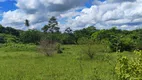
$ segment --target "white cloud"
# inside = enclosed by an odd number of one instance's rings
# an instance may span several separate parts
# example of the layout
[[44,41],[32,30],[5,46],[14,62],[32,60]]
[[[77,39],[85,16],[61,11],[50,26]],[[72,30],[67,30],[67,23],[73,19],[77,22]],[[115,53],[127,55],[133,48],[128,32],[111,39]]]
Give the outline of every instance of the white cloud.
[[27,19],[29,20],[31,25],[30,27],[36,26],[35,27],[37,26],[35,25],[44,25],[46,21],[47,23],[49,18],[49,17],[53,16],[57,16],[57,18],[61,18],[60,14],[62,14],[62,17],[66,15],[67,16],[67,14],[64,13],[67,12],[68,12],[68,15],[74,15],[73,14],[75,15],[79,13],[74,13],[70,12],[73,11],[77,9],[82,6],[83,6],[83,4],[88,0],[81,0],[83,1],[79,0],[17,0],[17,1],[16,5],[19,9],[12,11],[5,12],[3,13],[3,17],[2,21],[0,21],[1,24],[5,26],[12,26],[20,29],[23,28],[24,20]]
[[[79,29],[80,29],[90,25],[93,25],[100,29],[104,28],[105,29],[111,28],[111,27],[115,26],[122,29],[134,29],[139,27],[142,26],[142,0],[107,0],[103,2],[102,2],[95,0],[90,8],[83,7],[84,3],[88,0],[17,0],[17,4],[16,5],[19,9],[12,11],[4,12],[2,21],[0,23],[4,25],[5,26],[10,26],[21,29],[25,29],[24,22],[25,18],[29,20],[31,24],[30,28],[36,28],[40,29],[43,25],[47,24],[48,18],[54,15],[55,16],[60,20],[64,19],[65,17],[65,20],[63,20],[67,23],[62,24],[62,22],[59,22],[59,26],[60,26],[62,30],[67,27],[71,27],[74,29],[72,30]],[[79,9],[82,11],[77,11]]]
[[85,8],[81,11],[79,17],[78,15],[75,19],[71,19],[67,21],[69,22],[64,26],[68,26],[72,25],[75,28],[80,28],[84,27],[89,24],[92,25],[96,26],[97,28],[102,29],[102,28],[107,29],[112,27],[115,26],[121,29],[125,29],[129,30],[131,29],[135,29],[142,26],[142,1],[140,0],[134,1],[136,0],[130,0],[132,1],[128,0],[120,0],[120,2],[116,2],[119,0],[115,1],[117,0],[112,0],[112,2],[109,2],[111,0],[108,0],[108,2],[103,2],[101,4],[97,5],[93,5],[93,6],[89,8]]
[[133,2],[137,0],[105,0],[110,3],[123,2]]
[[87,0],[17,0],[17,2],[16,6],[25,11],[33,13],[37,11],[45,10],[48,11],[53,11],[51,12],[56,11],[57,13],[57,11],[61,12],[60,11],[70,10],[68,9],[74,8],[79,6],[83,6],[84,4]]

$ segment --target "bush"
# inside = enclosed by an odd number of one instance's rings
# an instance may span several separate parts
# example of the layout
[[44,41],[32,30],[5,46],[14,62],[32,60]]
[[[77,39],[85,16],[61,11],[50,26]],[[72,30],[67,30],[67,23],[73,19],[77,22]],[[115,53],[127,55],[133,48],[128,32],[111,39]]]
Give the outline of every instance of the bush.
[[76,40],[74,35],[71,33],[69,34],[65,33],[63,34],[62,35],[62,43],[65,44],[75,44]]
[[78,42],[81,46],[81,49],[82,53],[87,54],[87,57],[88,55],[90,59],[93,59],[95,54],[96,54],[94,46],[94,41],[90,39],[83,37],[84,38],[80,38],[78,41]]
[[121,52],[126,51],[131,51],[135,49],[135,44],[133,40],[131,38],[127,37],[121,37],[123,36],[119,37],[119,35],[113,35],[111,39],[110,40],[110,46],[109,44],[110,49],[114,52],[119,51]]
[[16,43],[19,42],[19,39],[15,36],[7,34],[0,34],[0,43],[14,43],[12,42]]
[[39,48],[40,52],[44,54],[44,55],[51,56],[56,52],[56,42],[55,42],[51,40],[44,39],[40,41],[40,45]]
[[142,41],[140,40],[138,40],[136,44],[136,49],[141,50],[142,50]]
[[81,49],[82,53],[87,54],[85,55],[89,56],[90,59],[93,59],[96,54],[99,53],[103,53],[110,52],[110,49],[108,45],[108,41],[106,40],[105,40],[100,43],[97,42],[92,40],[93,39],[89,39],[87,38],[83,37],[78,40],[78,44],[81,45]]
[[141,80],[142,78],[142,51],[134,51],[134,52],[136,55],[135,59],[134,57],[131,59],[128,58],[123,56],[118,59],[118,62],[115,69],[116,69],[116,73],[117,73],[119,79],[122,80]]
[[13,43],[6,43],[2,45],[1,48],[5,50],[7,52],[11,52],[14,51],[12,52],[19,51],[36,51],[37,47],[36,45],[32,44],[27,44]]
[[90,40],[92,43],[92,40],[87,38],[88,37],[81,37],[83,38],[79,38],[77,42],[78,44],[82,45],[89,44]]
[[86,48],[84,48],[83,52],[88,55],[90,59],[93,59],[95,54],[96,54],[93,48],[93,45],[92,44],[88,44]]
[[61,44],[59,43],[57,43],[56,46],[57,53],[62,53]]
[[1,37],[0,35],[0,43],[5,43],[4,37]]
[[36,30],[27,30],[29,31],[22,32],[20,35],[20,40],[24,43],[31,43],[38,44],[40,41],[42,35],[40,34],[42,33]]

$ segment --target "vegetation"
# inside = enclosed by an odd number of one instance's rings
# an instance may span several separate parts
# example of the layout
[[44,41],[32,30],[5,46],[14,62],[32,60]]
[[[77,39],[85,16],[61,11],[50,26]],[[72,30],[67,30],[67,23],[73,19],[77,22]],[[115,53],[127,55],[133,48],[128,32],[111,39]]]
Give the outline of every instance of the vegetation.
[[142,79],[142,51],[134,51],[134,53],[135,53],[137,57],[134,57],[130,59],[125,56],[122,56],[118,58],[118,62],[116,68],[116,72],[118,76],[119,79],[122,80],[138,80]]
[[[92,60],[87,56],[82,56],[81,63],[80,62],[78,53],[80,53],[81,47],[82,46],[74,45],[65,45],[61,47],[64,48],[64,49],[62,54],[57,54],[50,57],[40,54],[35,50],[36,46],[34,45],[28,44],[30,45],[22,44],[16,44],[14,48],[12,44],[11,47],[4,47],[4,46],[0,48],[0,63],[1,61],[0,70],[0,79],[3,80],[8,80],[12,79],[17,80],[49,80],[68,80],[66,79],[73,80],[82,80],[82,78],[85,80],[93,80],[97,78],[99,78],[102,80],[114,80],[117,78],[115,77],[113,77],[113,74],[111,71],[112,67],[114,64],[117,56],[116,53],[112,54],[108,54],[109,56],[103,53],[97,53]],[[80,63],[82,66],[82,72],[80,68],[80,67]],[[128,55],[131,53],[123,53]],[[114,76],[116,76],[116,74],[115,73]],[[109,60],[110,64],[108,62]]]
[[25,22],[25,26],[29,27],[30,25],[29,20],[26,19]]
[[52,56],[56,51],[56,42],[54,42],[50,40],[45,39],[40,41],[39,51],[48,56]]
[[34,30],[27,30],[29,31],[21,32],[20,37],[20,41],[23,43],[29,43],[38,44],[42,37],[42,33],[40,31]]
[[[70,27],[66,28],[64,32],[60,32],[60,27],[58,27],[58,22],[55,17],[51,17],[49,20],[47,25],[43,26],[42,31],[40,31],[33,29],[28,29],[27,31],[17,30],[10,27],[5,27],[0,24],[0,64],[1,62],[0,69],[0,80],[48,80],[104,80],[141,80],[142,78],[142,40],[142,29],[139,29],[130,31],[117,29],[116,27],[109,29],[105,29],[101,30],[97,29],[93,26],[89,26],[89,27],[78,30],[73,31]],[[30,25],[29,20],[25,20],[25,26],[29,27]]]

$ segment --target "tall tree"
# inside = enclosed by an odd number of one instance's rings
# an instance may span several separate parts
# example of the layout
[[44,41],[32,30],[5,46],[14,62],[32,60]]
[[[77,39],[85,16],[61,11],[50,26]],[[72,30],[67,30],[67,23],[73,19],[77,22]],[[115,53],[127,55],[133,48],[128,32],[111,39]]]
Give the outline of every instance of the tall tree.
[[25,26],[29,27],[30,26],[29,22],[30,21],[26,19],[25,22]]
[[65,29],[65,33],[69,33],[68,34],[72,33],[72,29],[69,27]]
[[59,29],[61,28],[57,27],[58,23],[56,18],[53,16],[49,19],[47,26],[46,24],[42,29],[44,32],[51,32],[49,33],[59,32]]

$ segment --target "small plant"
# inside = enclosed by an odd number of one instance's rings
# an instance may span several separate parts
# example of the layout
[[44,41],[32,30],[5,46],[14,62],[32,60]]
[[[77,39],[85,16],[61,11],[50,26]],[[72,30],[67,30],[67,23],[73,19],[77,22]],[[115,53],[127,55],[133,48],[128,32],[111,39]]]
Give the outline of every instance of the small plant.
[[97,42],[92,40],[93,39],[89,39],[84,37],[82,39],[81,37],[78,41],[78,43],[79,43],[81,47],[79,48],[81,48],[81,52],[85,54],[91,59],[93,59],[96,54],[99,53],[105,53],[103,52],[107,53],[105,52],[110,52],[110,48],[107,46],[106,42],[100,43]]
[[95,54],[96,54],[96,52],[94,46],[94,41],[90,39],[86,38],[81,38],[83,39],[79,39],[78,43],[80,43],[81,47],[82,54],[83,53],[88,55],[90,59],[93,59]]
[[93,49],[93,44],[89,43],[85,46],[87,47],[84,49],[84,53],[88,55],[90,58],[91,59],[93,59],[95,54],[94,47]]
[[53,55],[56,51],[56,42],[55,42],[51,40],[43,39],[45,40],[41,40],[40,43],[39,50],[44,54],[48,56],[49,56]]
[[57,43],[56,46],[57,53],[62,53],[61,44],[59,43]]
[[91,80],[101,80],[100,75],[98,73],[98,69],[96,68],[94,68],[94,72]]

